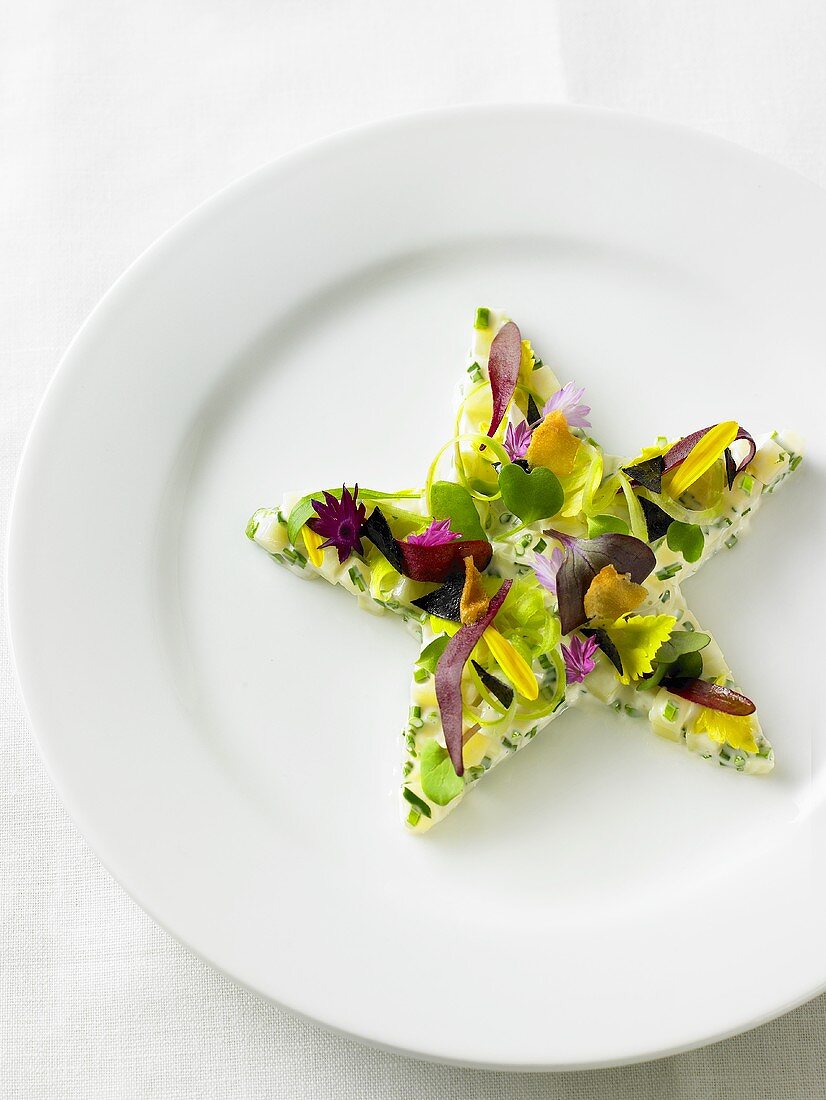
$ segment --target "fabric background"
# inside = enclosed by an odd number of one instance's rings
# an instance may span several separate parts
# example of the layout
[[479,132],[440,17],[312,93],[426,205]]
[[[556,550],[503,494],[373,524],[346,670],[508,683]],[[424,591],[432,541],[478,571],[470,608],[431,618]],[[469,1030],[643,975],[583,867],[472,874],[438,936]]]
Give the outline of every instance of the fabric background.
[[[25,435],[46,383],[81,320],[124,267],[163,230],[217,189],[282,152],[337,129],[384,116],[442,104],[502,100],[566,101],[606,105],[690,124],[738,141],[826,184],[826,7],[818,0],[511,0],[221,0],[9,0],[0,7],[0,531],[4,537],[14,473]],[[538,1100],[542,1098],[768,1098],[808,1100],[826,1095],[826,997],[756,1031],[697,1052],[627,1069],[538,1076],[485,1073],[420,1063],[371,1050],[292,1017],[240,990],[196,960],[145,917],[101,867],[58,801],[31,742],[3,638],[0,653],[0,1085],[2,1097],[261,1097],[360,1100]]]

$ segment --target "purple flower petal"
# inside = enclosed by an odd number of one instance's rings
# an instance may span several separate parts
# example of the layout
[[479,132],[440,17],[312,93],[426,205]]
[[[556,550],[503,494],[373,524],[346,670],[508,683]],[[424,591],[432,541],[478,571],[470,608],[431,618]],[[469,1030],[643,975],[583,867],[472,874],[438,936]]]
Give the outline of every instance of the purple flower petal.
[[507,427],[504,442],[504,447],[512,462],[523,458],[527,452],[531,439],[531,428],[525,420],[515,426],[509,422]]
[[569,427],[575,427],[586,428],[592,426],[586,416],[591,412],[590,407],[582,403],[585,388],[577,388],[575,382],[569,382],[550,397],[543,409],[543,416],[547,416],[550,412],[559,411],[564,415]]
[[571,637],[570,646],[562,645],[561,647],[566,669],[566,680],[567,684],[576,683],[582,683],[587,675],[595,668],[595,660],[594,655],[597,648],[596,638],[592,637],[583,639],[576,635]]
[[531,566],[540,584],[548,591],[556,595],[556,577],[558,570],[562,564],[564,556],[560,548],[555,547],[549,557],[534,552]]
[[433,520],[428,528],[422,533],[415,535],[409,535],[406,540],[408,544],[424,546],[440,546],[462,539],[461,534],[451,531],[449,518],[442,520]]
[[308,526],[317,534],[327,540],[320,544],[322,548],[331,546],[337,549],[340,564],[344,562],[354,550],[362,552],[360,530],[365,518],[366,510],[364,505],[358,502],[358,485],[352,493],[343,485],[340,501],[328,491],[324,491],[325,503],[315,500],[311,502],[318,518],[308,520]]

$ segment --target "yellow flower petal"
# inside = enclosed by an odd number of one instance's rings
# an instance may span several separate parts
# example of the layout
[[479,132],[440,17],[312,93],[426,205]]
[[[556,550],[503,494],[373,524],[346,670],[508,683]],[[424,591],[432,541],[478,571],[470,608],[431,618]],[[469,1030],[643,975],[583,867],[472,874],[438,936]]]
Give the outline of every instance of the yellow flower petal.
[[518,693],[528,700],[534,700],[538,697],[539,689],[537,681],[530,666],[505,637],[500,634],[492,625],[485,630],[483,637],[489,648],[491,653]]
[[755,740],[756,724],[753,715],[743,716],[734,716],[708,708],[702,708],[696,722],[695,730],[707,733],[710,738],[719,743],[728,744],[734,749],[738,749],[748,752],[758,752],[758,746]]
[[671,476],[667,489],[671,496],[677,499],[708,470],[710,469],[736,437],[740,427],[735,421],[726,421],[714,426],[698,440],[684,461]]
[[639,679],[643,675],[652,671],[653,660],[660,646],[668,638],[676,623],[674,616],[660,615],[639,615],[620,620],[607,627],[607,633],[617,649],[622,662],[623,674],[620,678],[623,684],[628,684]]
[[309,559],[312,565],[317,568],[323,564],[323,551],[320,547],[324,539],[315,532],[309,526],[305,525],[302,530],[305,545]]

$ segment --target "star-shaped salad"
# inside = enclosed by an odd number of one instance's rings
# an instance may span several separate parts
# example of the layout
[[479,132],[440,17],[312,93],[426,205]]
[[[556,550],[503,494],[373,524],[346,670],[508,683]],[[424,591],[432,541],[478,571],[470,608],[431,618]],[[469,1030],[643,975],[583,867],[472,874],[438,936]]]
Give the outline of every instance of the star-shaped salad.
[[591,435],[584,390],[571,381],[562,386],[513,321],[494,309],[477,310],[469,361],[460,386],[454,433],[432,462],[423,488],[384,492],[354,485],[286,496],[281,508],[261,508],[251,517],[246,534],[295,575],[323,579],[352,593],[364,609],[398,615],[419,638],[402,747],[401,814],[407,828],[423,833],[454,810],[471,787],[571,707],[590,701],[623,715],[647,720],[652,731],[709,761],[748,774],[769,773],[775,760],[751,699],[741,690],[716,643],[688,609],[680,586],[720,549],[734,547],[762,503],[802,461],[799,442],[775,431],[756,439],[736,420],[717,423],[672,440],[662,437],[627,460],[606,455]]

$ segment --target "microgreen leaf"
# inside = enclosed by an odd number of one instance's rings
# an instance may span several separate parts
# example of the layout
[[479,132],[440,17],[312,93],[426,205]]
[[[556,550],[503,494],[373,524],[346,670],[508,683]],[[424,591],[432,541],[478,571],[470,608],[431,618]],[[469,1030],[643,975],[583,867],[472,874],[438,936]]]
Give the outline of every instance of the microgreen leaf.
[[412,601],[413,605],[434,616],[457,623],[461,621],[460,609],[461,599],[465,583],[465,577],[463,573],[457,573],[448,577],[440,587],[429,593]]
[[695,678],[668,678],[662,682],[668,691],[701,706],[727,714],[738,716],[745,716],[753,713],[756,709],[755,704],[745,696],[735,690]]
[[669,664],[675,661],[682,655],[701,650],[708,646],[711,640],[710,635],[699,631],[680,630],[672,632],[670,636],[661,646],[656,655],[657,664]]
[[701,677],[703,669],[703,660],[700,651],[691,651],[680,655],[674,662],[666,667],[665,675],[670,678],[680,679],[685,678],[692,679]]
[[663,537],[667,532],[668,528],[672,522],[672,517],[657,504],[640,495],[638,499],[645,517],[648,535],[648,542],[652,543]]
[[630,535],[610,533],[591,539],[579,539],[551,530],[544,533],[560,541],[565,549],[565,556],[556,576],[556,583],[562,632],[566,634],[585,623],[587,619],[584,607],[584,597],[594,577],[606,566],[613,565],[619,574],[629,573],[632,582],[640,585],[656,566],[656,559],[652,550],[643,542]]
[[462,776],[464,769],[462,754],[463,720],[462,673],[466,662],[487,628],[491,624],[510,590],[512,581],[506,580],[491,600],[487,613],[475,623],[465,625],[451,638],[440,659],[436,670],[435,685],[447,749],[457,775]]
[[493,400],[493,412],[487,436],[494,436],[513,396],[519,375],[522,351],[521,334],[517,325],[511,321],[504,324],[492,341],[489,355],[488,368]]
[[517,516],[527,525],[556,515],[564,503],[564,493],[556,475],[546,468],[537,467],[529,473],[514,463],[505,463],[499,472],[499,486],[505,508]]
[[448,635],[437,635],[421,652],[417,660],[417,665],[423,668],[432,674],[434,673],[440,657],[447,645],[449,640]]
[[663,455],[659,455],[624,468],[624,472],[635,481],[652,492],[661,493],[663,472],[665,467],[665,461]]
[[684,523],[674,519],[670,524],[667,531],[667,543],[669,548],[676,552],[681,552],[685,561],[691,563],[696,562],[702,555],[704,544],[704,536],[701,527],[697,525]]
[[486,536],[481,524],[478,512],[471,496],[467,489],[460,484],[446,481],[437,481],[430,488],[430,512],[436,520],[448,519],[452,530],[461,534],[465,539],[486,540]]
[[398,572],[402,572],[403,564],[402,554],[385,516],[377,506],[361,527],[361,535],[369,540]]
[[470,661],[483,684],[500,703],[506,708],[510,707],[514,697],[514,690],[508,685],[489,672],[475,660]]
[[421,750],[420,777],[423,792],[430,801],[440,806],[444,806],[462,794],[464,787],[464,782],[456,773],[447,750],[434,739],[430,739]]
[[629,529],[628,524],[620,518],[612,515],[604,514],[593,516],[587,516],[587,530],[588,538],[595,538],[601,535],[609,533],[616,533],[629,534]]

